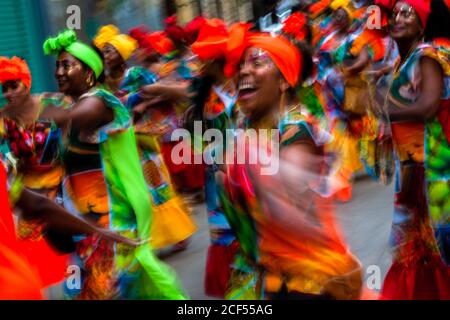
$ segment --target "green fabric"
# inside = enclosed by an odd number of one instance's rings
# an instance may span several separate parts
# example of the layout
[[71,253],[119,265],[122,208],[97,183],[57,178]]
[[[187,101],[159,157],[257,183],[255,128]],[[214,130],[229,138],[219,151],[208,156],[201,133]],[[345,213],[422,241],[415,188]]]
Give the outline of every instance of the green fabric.
[[[133,127],[130,124],[130,117],[126,109],[117,98],[107,91],[95,89],[87,95],[102,98],[108,108],[112,109],[114,113],[114,118],[113,122],[99,129],[97,134],[100,144],[100,151],[110,202],[110,223],[113,230],[124,232],[128,236],[136,237],[142,240],[149,240],[151,235],[152,211],[151,199],[146,184],[141,166]],[[177,280],[175,273],[155,256],[151,247],[148,243],[135,248],[127,248],[123,250],[116,249],[116,268],[119,275],[119,284],[123,297],[129,299],[172,299],[177,300],[186,298]]]
[[[140,164],[133,128],[129,127],[126,131],[109,136],[108,140],[101,144],[101,154],[104,165],[106,178],[109,188],[111,208],[111,225],[114,230],[137,229],[137,235],[139,239],[146,240],[150,238],[152,211],[150,198]],[[157,259],[148,243],[135,249],[133,253],[144,272],[139,271],[135,285],[134,296],[126,298],[139,299],[151,298],[156,299],[172,299],[177,300],[186,298],[183,293],[174,272],[167,266]]]
[[88,45],[81,42],[77,40],[77,36],[74,30],[67,30],[62,32],[55,37],[50,38],[45,41],[43,45],[43,50],[46,55],[58,55],[62,50],[66,51],[89,66],[95,73],[97,80],[99,76],[100,76],[104,69],[102,59],[96,51]]

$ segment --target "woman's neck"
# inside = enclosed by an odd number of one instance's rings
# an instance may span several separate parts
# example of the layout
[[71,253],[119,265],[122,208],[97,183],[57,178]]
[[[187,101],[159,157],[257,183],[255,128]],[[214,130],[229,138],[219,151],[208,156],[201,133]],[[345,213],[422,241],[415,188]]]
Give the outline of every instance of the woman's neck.
[[28,125],[36,121],[39,116],[40,107],[33,96],[29,95],[22,104],[18,105],[13,108],[6,108],[5,112],[7,116],[20,122],[25,125]]
[[248,124],[248,128],[257,129],[271,129],[276,127],[277,125],[278,119],[277,115],[278,115],[276,108],[272,108],[274,109],[269,112],[265,112],[267,113],[261,114],[252,115],[247,119],[249,120]]
[[419,39],[415,38],[416,39],[410,39],[398,40],[396,41],[397,43],[400,55],[402,61],[404,61],[415,47],[416,47],[419,42]]

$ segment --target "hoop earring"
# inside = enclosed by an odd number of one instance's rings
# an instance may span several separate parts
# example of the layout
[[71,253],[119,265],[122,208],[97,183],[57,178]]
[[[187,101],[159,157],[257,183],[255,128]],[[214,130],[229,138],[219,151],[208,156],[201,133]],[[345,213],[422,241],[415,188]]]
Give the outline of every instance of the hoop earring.
[[88,87],[93,87],[95,85],[95,81],[93,76],[91,75],[86,81],[86,83],[90,86]]

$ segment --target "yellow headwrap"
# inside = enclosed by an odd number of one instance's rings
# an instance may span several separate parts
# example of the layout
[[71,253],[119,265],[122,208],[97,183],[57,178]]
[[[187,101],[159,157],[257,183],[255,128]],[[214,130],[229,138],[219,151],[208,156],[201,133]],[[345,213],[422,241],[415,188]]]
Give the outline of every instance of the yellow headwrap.
[[112,25],[107,25],[100,28],[94,40],[94,44],[97,48],[102,49],[108,44],[112,45],[119,53],[125,61],[129,59],[133,52],[138,48],[138,44],[136,40],[129,36],[124,34],[120,34],[120,30],[116,26]]
[[350,0],[333,0],[330,5],[330,8],[335,11],[339,9],[342,9],[346,11],[350,20],[351,21],[352,21],[354,17],[353,12],[354,10],[352,4]]

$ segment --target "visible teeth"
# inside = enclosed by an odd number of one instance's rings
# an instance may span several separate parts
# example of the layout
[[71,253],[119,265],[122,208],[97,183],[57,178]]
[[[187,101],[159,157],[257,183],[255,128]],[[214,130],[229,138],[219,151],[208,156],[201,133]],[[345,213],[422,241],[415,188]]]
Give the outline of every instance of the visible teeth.
[[247,80],[245,80],[240,83],[239,90],[252,89],[254,89],[253,85]]

